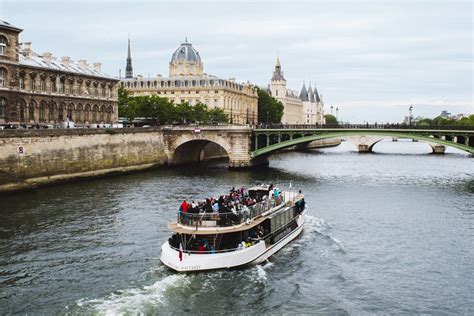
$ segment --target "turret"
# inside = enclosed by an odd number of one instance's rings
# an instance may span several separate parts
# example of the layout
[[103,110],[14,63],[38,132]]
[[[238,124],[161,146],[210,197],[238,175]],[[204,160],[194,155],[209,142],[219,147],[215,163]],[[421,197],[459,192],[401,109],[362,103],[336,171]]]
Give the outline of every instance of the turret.
[[305,84],[303,81],[303,85],[299,95],[299,99],[304,102],[305,101],[309,101],[309,97],[308,92],[305,86]]
[[271,79],[270,88],[271,95],[276,98],[284,98],[286,95],[286,79],[284,78],[284,74],[281,68],[279,57],[277,57],[275,68],[273,75]]

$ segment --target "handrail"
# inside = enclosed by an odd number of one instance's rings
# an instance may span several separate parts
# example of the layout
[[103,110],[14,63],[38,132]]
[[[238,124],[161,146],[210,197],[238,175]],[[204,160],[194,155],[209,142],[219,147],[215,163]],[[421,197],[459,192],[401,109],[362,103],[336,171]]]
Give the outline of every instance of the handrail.
[[411,130],[409,129],[418,130],[461,130],[472,131],[474,130],[474,126],[465,126],[449,125],[445,126],[435,125],[421,125],[393,124],[386,123],[388,124],[379,123],[371,124],[365,123],[367,124],[262,124],[255,127],[254,130],[279,129],[325,129],[329,128],[334,129],[402,129]]
[[[201,212],[203,213],[193,213],[178,211],[178,224],[191,227],[227,227],[237,225],[245,222],[248,220],[259,217],[263,213],[276,206],[286,203],[284,194],[277,197],[271,197],[246,208],[236,212],[229,212],[221,213],[217,212],[209,213]],[[290,201],[293,196],[290,194],[289,197]]]

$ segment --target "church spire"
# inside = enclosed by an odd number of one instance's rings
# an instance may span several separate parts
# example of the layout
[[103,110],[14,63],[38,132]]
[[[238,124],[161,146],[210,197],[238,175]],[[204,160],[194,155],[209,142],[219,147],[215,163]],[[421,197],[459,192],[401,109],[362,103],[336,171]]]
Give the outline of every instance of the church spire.
[[130,40],[130,36],[128,39],[128,53],[126,63],[126,69],[125,78],[133,78],[133,72],[131,55]]

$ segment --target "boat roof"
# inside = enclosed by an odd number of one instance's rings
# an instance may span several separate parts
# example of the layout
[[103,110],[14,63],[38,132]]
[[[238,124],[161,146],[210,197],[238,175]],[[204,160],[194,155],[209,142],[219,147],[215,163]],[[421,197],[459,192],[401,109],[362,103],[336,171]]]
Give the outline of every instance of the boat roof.
[[199,227],[199,228],[187,226],[183,226],[179,225],[175,222],[168,224],[168,228],[174,232],[184,234],[193,234],[202,235],[213,234],[228,233],[244,231],[248,230],[262,223],[269,216],[263,216],[256,218],[248,224],[244,223],[246,222],[234,226],[220,227]]

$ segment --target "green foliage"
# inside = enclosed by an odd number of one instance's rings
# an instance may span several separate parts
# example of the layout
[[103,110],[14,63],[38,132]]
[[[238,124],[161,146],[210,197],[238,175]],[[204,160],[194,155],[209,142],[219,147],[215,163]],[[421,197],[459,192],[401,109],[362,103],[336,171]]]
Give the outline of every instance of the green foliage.
[[228,118],[225,114],[222,109],[218,108],[208,109],[207,105],[198,102],[194,107],[186,103],[175,104],[164,97],[160,97],[156,95],[148,96],[130,96],[128,91],[120,86],[118,104],[119,112],[119,116],[127,118],[130,123],[137,117],[144,117],[153,120],[155,125],[174,123],[209,123],[228,122]]
[[328,114],[325,115],[325,120],[326,124],[338,124],[337,118],[334,115]]
[[463,117],[462,119],[458,120],[453,119],[449,118],[444,118],[440,116],[436,117],[433,119],[425,118],[421,120],[416,123],[418,126],[474,126],[474,114],[472,114],[468,117]]
[[281,123],[281,119],[283,115],[284,106],[281,102],[277,100],[273,97],[268,94],[268,92],[262,89],[258,89],[258,118],[260,123]]

